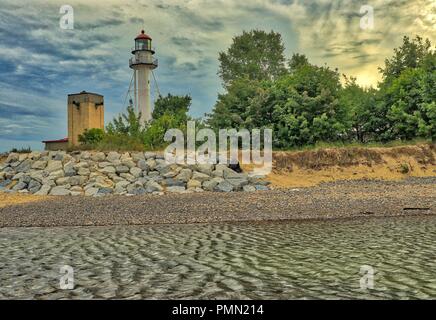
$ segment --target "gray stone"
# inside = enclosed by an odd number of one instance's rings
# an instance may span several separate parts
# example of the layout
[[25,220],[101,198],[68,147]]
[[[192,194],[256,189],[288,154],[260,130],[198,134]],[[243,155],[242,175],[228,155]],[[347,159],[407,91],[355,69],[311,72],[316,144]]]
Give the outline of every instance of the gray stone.
[[40,190],[35,193],[35,195],[40,196],[44,196],[48,195],[52,187],[52,186],[45,184],[41,186]]
[[121,181],[117,183],[116,183],[115,187],[121,189],[121,188],[123,189],[127,187],[129,184],[130,186],[130,182],[126,181],[127,180],[122,180],[124,181]]
[[25,182],[23,183],[29,184],[32,179],[29,175],[24,175],[20,178],[20,182]]
[[186,183],[185,182],[181,180],[177,180],[170,178],[169,179],[165,179],[160,183],[164,186],[169,187],[175,186],[184,187]]
[[53,155],[52,159],[53,157],[53,160],[58,161],[63,161],[66,154],[65,152],[57,152]]
[[160,176],[159,173],[160,172],[155,171],[151,171],[147,173],[148,177],[152,178]]
[[155,159],[157,155],[156,153],[152,152],[145,152],[144,155],[145,159]]
[[31,165],[32,169],[42,170],[46,168],[47,164],[47,161],[39,160],[41,161],[36,161]]
[[78,175],[83,176],[89,176],[91,172],[90,171],[88,168],[79,168],[77,172]]
[[100,170],[101,173],[105,174],[109,174],[116,173],[116,171],[115,167],[111,166],[107,166]]
[[116,168],[116,172],[119,173],[128,173],[130,170],[130,168],[126,166],[122,165],[121,166],[117,166]]
[[203,173],[210,176],[211,175],[214,168],[214,165],[212,164],[199,164],[195,166],[195,170],[199,172]]
[[232,192],[234,188],[233,185],[228,182],[228,181],[225,180],[220,183],[214,188],[214,191],[219,192]]
[[16,171],[21,172],[29,172],[27,171],[31,170],[32,161],[29,159],[25,159],[20,165],[16,167]]
[[249,183],[248,179],[242,178],[237,178],[235,179],[229,179],[225,180],[227,181],[234,186],[234,190],[241,190],[243,186],[245,186],[249,184]]
[[110,162],[100,162],[99,164],[98,162],[98,167],[100,168],[104,168],[108,166],[112,166],[113,164]]
[[88,188],[86,188],[85,191],[85,195],[88,196],[95,196],[99,191],[99,189],[98,188],[90,187]]
[[15,153],[10,153],[7,158],[6,161],[6,163],[10,163],[19,161],[19,154]]
[[192,178],[192,179],[197,180],[201,182],[203,182],[209,180],[211,177],[209,175],[202,173],[198,172],[194,172]]
[[150,160],[149,158],[146,162],[146,163],[151,171],[155,170],[156,166],[157,166],[157,162],[152,158]]
[[55,186],[57,187],[53,187],[50,192],[50,195],[57,196],[65,196],[70,195],[70,191],[64,187],[62,186]]
[[129,192],[130,194],[137,195],[142,195],[146,193],[147,193],[146,189],[145,189],[142,187],[138,187],[136,188],[135,188]]
[[136,162],[140,161],[141,160],[145,160],[145,158],[144,153],[140,152],[133,152],[131,155],[133,161]]
[[14,181],[16,181],[21,179],[25,174],[24,172],[20,172],[16,174],[12,177],[13,182]]
[[202,184],[201,182],[197,180],[191,179],[187,184],[187,188],[190,189],[201,188]]
[[105,154],[102,152],[98,152],[91,156],[91,158],[92,160],[98,162],[104,161],[106,158]]
[[5,180],[1,182],[0,183],[0,189],[6,188],[8,185],[12,183],[12,181],[8,179]]
[[42,185],[38,181],[34,180],[31,180],[29,184],[28,185],[28,189],[30,193],[34,194],[40,190]]
[[76,186],[83,185],[86,181],[86,180],[85,176],[72,176],[68,178],[68,184],[70,184],[72,186]]
[[149,166],[148,166],[146,161],[141,159],[141,160],[138,161],[137,165],[140,169],[144,171],[148,171],[149,170]]
[[12,190],[17,191],[19,191],[24,189],[28,186],[27,185],[25,182],[19,181],[12,189]]
[[136,178],[138,178],[142,176],[143,174],[141,169],[136,167],[134,167],[130,169],[130,174],[134,176]]
[[126,160],[123,160],[122,163],[122,165],[128,167],[129,169],[135,167],[136,167],[135,161],[134,163],[133,160],[129,159]]
[[63,170],[59,170],[57,171],[51,172],[49,176],[50,179],[55,180],[59,178],[64,177],[64,172]]
[[192,170],[190,169],[182,169],[179,174],[176,178],[177,180],[181,180],[182,181],[187,182],[191,179],[192,175]]
[[207,191],[214,191],[215,187],[224,180],[221,178],[217,178],[219,177],[203,182],[203,189]]
[[267,191],[270,189],[266,186],[262,185],[255,185],[256,190],[259,191]]
[[147,193],[158,192],[163,191],[163,187],[158,184],[159,183],[152,181],[148,181],[146,185],[146,189]]
[[228,170],[224,170],[224,178],[227,179],[248,179],[248,178],[247,174],[239,173],[236,172],[229,168],[226,169]]
[[74,163],[72,162],[70,162],[63,166],[65,167],[64,168],[65,176],[69,177],[71,176],[75,176],[77,173],[75,169],[74,168]]
[[108,195],[113,193],[113,189],[111,188],[99,188],[99,189],[97,193],[97,194],[102,195]]
[[117,152],[109,152],[109,153],[106,158],[107,161],[112,162],[113,162],[120,159],[120,154]]
[[45,171],[50,172],[50,173],[53,172],[58,171],[63,169],[63,166],[62,161],[50,160],[48,163],[46,169],[45,167]]
[[246,192],[255,192],[256,190],[256,188],[254,186],[250,185],[246,185],[243,187],[243,191]]
[[119,175],[121,176],[120,177],[130,182],[132,182],[136,180],[136,178],[132,175],[129,173],[123,173]]
[[64,186],[68,184],[69,184],[69,179],[71,178],[67,177],[64,177],[56,179],[56,185],[59,186]]
[[173,186],[171,187],[167,187],[166,191],[170,193],[185,193],[186,191],[185,187]]

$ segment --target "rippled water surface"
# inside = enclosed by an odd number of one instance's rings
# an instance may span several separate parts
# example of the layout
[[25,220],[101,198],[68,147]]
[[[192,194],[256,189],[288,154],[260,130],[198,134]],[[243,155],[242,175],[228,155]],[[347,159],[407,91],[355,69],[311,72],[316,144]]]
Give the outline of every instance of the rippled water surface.
[[[252,224],[187,225],[128,227],[0,229],[0,298],[31,298],[46,299],[73,298],[186,299],[253,299],[374,298],[379,299],[436,298],[436,217],[410,217],[406,218],[367,219],[355,221],[299,222]],[[74,268],[75,290],[59,290],[60,267],[64,264]],[[366,290],[360,289],[361,269],[363,265],[371,266],[375,269],[374,288]]]

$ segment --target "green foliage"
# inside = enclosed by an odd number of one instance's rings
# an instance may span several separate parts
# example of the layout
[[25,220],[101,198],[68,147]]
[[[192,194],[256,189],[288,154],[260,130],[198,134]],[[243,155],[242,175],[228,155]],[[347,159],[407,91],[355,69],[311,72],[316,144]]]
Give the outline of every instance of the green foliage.
[[124,135],[140,139],[142,138],[145,132],[145,128],[141,124],[140,117],[141,119],[141,114],[136,114],[134,110],[133,106],[127,106],[127,113],[124,113],[113,119],[113,121],[107,125],[106,130],[109,135]]
[[104,135],[104,131],[101,129],[97,128],[94,128],[90,129],[86,129],[84,133],[80,135],[79,136],[79,142],[82,144],[90,145],[95,144],[103,140]]
[[236,80],[243,78],[260,81],[265,80],[274,80],[286,72],[284,51],[285,49],[280,34],[272,31],[269,33],[259,30],[252,30],[248,32],[245,31],[240,35],[233,38],[233,42],[227,52],[220,52],[219,57],[220,67],[218,73],[222,79],[225,87],[230,86]]
[[30,146],[26,147],[28,148],[23,147],[19,149],[15,148],[12,149],[8,152],[11,153],[18,153],[20,154],[31,153],[32,151]]
[[165,97],[160,96],[155,103],[154,111],[152,115],[154,119],[158,119],[165,114],[169,114],[174,116],[178,118],[186,118],[188,112],[191,105],[192,99],[189,95],[183,96],[176,96],[169,94]]
[[[273,141],[275,148],[286,149],[317,144],[323,141],[329,143],[363,143],[380,142],[384,143],[395,140],[436,139],[436,55],[430,41],[417,37],[412,40],[405,36],[402,45],[395,50],[392,58],[386,59],[384,68],[379,68],[384,80],[375,88],[364,88],[358,85],[355,78],[345,76],[345,83],[341,84],[337,70],[311,65],[305,55],[294,54],[288,62],[288,69],[283,69],[283,49],[280,36],[272,32],[275,40],[269,40],[264,32],[252,31],[235,38],[227,53],[220,55],[220,73],[225,84],[226,92],[218,95],[218,99],[211,114],[207,116],[207,124],[217,130],[221,128],[270,128],[274,130]],[[276,68],[265,67],[254,58],[256,50],[268,47],[276,49],[270,61],[263,56],[268,50],[260,50],[259,59],[265,59]]]

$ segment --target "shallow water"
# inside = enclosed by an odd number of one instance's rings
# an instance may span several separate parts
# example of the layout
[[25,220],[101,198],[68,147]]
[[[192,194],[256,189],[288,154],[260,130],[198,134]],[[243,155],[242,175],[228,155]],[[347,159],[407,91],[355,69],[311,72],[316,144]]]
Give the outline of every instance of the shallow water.
[[[370,298],[375,299],[436,298],[436,217],[417,217],[370,219],[352,221],[328,221],[244,224],[186,225],[129,227],[0,229],[0,298],[48,299],[73,298],[186,299],[303,299]],[[74,268],[74,290],[60,290],[60,268],[64,264]],[[362,289],[360,283],[362,276],[361,267],[365,265],[371,266],[375,271],[373,289]]]

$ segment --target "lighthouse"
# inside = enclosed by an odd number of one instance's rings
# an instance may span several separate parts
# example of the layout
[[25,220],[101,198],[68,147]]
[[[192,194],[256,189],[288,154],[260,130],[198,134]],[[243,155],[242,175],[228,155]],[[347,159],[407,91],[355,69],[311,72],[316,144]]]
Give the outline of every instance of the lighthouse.
[[135,46],[132,51],[133,56],[129,62],[130,68],[133,69],[133,102],[136,110],[141,113],[141,123],[144,124],[152,119],[151,93],[150,76],[153,70],[158,67],[158,61],[154,57],[155,52],[152,47],[152,38],[143,31],[135,39]]

